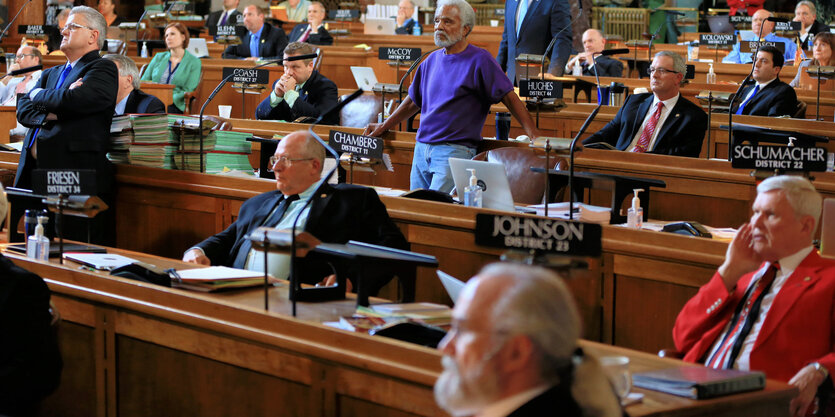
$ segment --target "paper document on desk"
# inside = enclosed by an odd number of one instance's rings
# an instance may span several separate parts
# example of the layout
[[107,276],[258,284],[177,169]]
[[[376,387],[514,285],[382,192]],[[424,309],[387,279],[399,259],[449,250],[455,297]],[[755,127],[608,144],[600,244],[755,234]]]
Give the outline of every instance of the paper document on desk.
[[180,278],[184,281],[221,281],[236,280],[256,278],[263,278],[263,272],[245,270],[221,266],[212,266],[212,267],[177,270]]
[[[575,210],[574,220],[591,223],[608,224],[611,217],[611,208],[596,206],[580,203],[574,203],[574,212]],[[567,219],[569,218],[568,209],[570,204],[564,201],[559,203],[550,203],[548,206],[548,217]],[[533,205],[527,207],[535,209],[540,217],[545,215],[543,204]]]

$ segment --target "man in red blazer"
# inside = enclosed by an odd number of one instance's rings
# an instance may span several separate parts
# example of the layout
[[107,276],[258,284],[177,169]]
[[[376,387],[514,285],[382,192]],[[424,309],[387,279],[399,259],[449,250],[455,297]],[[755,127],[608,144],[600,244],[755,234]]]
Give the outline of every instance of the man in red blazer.
[[778,176],[767,179],[760,184],[749,223],[742,225],[727,250],[725,261],[711,279],[685,306],[677,318],[673,332],[676,348],[685,354],[685,361],[704,363],[712,367],[764,371],[769,378],[785,381],[797,387],[800,393],[791,402],[791,415],[803,416],[812,403],[819,386],[828,380],[829,371],[835,369],[835,261],[822,259],[811,244],[821,212],[821,197],[807,179],[795,176]]

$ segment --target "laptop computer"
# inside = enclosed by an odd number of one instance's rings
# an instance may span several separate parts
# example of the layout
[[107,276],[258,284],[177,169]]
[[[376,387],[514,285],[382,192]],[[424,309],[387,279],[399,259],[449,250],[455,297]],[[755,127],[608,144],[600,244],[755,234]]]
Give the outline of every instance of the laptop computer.
[[190,38],[187,50],[197,57],[200,58],[208,58],[209,54],[206,39],[202,38]]
[[391,18],[367,18],[364,27],[364,34],[373,34],[394,35],[396,27],[396,20]]
[[835,259],[835,198],[828,198],[823,201],[823,206],[821,226],[821,241],[820,252],[822,256],[829,258]]
[[456,302],[466,283],[438,269],[436,273],[447,292],[454,304]]
[[502,210],[514,212],[515,208],[509,183],[504,165],[500,163],[456,158],[448,158],[456,189],[460,199],[463,195],[463,191],[469,184],[470,173],[467,169],[475,169],[475,174],[482,189],[482,206],[489,209]]
[[62,257],[82,264],[95,269],[109,271],[125,265],[131,264],[137,262],[137,260],[116,254],[100,253],[79,253],[65,252]]
[[377,79],[373,68],[369,67],[365,67],[351,66],[350,68],[358,87],[364,91],[372,91],[373,86],[377,83]]

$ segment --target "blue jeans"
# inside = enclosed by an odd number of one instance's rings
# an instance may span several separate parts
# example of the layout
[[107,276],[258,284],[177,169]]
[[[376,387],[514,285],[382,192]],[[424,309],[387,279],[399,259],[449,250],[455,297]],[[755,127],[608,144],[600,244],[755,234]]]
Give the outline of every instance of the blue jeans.
[[454,182],[448,162],[449,157],[465,159],[472,159],[476,153],[476,149],[461,145],[447,143],[429,144],[416,142],[414,150],[413,163],[410,178],[410,189],[429,189],[447,193],[451,192],[454,186]]

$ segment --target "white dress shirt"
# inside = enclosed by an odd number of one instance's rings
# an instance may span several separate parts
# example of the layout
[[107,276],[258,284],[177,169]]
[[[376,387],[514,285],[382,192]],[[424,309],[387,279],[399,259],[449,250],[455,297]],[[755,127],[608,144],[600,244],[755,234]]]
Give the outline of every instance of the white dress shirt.
[[[772,82],[776,80],[776,76],[775,78],[766,82],[762,83],[759,82],[755,83],[759,86],[758,90],[758,93],[762,91],[763,89],[764,88]],[[750,88],[744,99],[739,103],[742,103],[749,99],[754,91],[754,88]]]
[[[648,152],[654,149],[658,135],[663,125],[680,97],[680,94],[677,95],[670,99],[663,101],[664,105],[664,109],[662,110],[646,151]],[[653,101],[641,125],[629,146],[627,147],[627,151],[632,152],[637,144],[646,125],[656,110],[656,107],[659,101],[658,97],[653,95]]]

